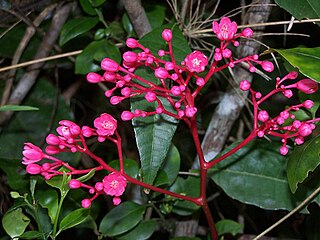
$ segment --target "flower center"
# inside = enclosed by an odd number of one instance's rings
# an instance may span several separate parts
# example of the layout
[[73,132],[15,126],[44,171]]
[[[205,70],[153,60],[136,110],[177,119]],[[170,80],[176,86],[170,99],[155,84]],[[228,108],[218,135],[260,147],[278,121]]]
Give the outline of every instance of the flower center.
[[102,127],[107,130],[112,130],[114,128],[114,124],[110,121],[103,121],[101,124]]
[[115,180],[114,180],[110,183],[110,187],[114,189],[117,189],[119,185],[119,182]]
[[224,34],[228,35],[228,26],[225,24],[224,23],[221,27],[220,31]]
[[191,60],[193,67],[199,67],[202,61],[197,58],[195,58]]

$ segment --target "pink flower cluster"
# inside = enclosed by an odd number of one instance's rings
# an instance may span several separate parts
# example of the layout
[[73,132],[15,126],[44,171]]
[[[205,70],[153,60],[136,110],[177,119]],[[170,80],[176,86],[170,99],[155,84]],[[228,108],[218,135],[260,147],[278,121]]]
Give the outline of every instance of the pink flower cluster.
[[[101,68],[105,72],[102,76],[97,73],[90,72],[87,76],[87,81],[91,83],[106,82],[113,83],[114,87],[105,92],[105,96],[110,98],[110,103],[115,106],[126,99],[141,95],[144,97],[147,102],[156,102],[157,104],[154,111],[148,112],[137,109],[133,111],[124,111],[121,116],[122,120],[127,121],[137,117],[144,117],[156,114],[166,114],[178,119],[184,119],[186,122],[190,118],[194,117],[198,110],[194,100],[200,91],[214,73],[220,71],[228,66],[232,67],[239,62],[247,62],[250,67],[250,71],[255,71],[255,67],[251,63],[256,63],[261,65],[263,69],[269,72],[273,70],[273,63],[266,61],[258,61],[258,54],[237,60],[233,60],[231,50],[227,48],[228,44],[232,42],[236,47],[240,43],[234,39],[241,37],[250,37],[253,33],[252,29],[247,28],[237,35],[237,24],[228,18],[222,18],[220,22],[213,22],[213,31],[221,41],[220,48],[216,48],[213,62],[209,70],[205,76],[199,74],[204,72],[209,63],[208,57],[199,51],[195,51],[187,55],[183,61],[179,64],[174,57],[172,49],[172,31],[168,29],[163,30],[162,35],[163,40],[167,43],[167,49],[160,49],[156,55],[136,40],[132,38],[127,39],[126,43],[127,47],[136,50],[124,52],[122,58],[122,65],[109,58],[102,59]],[[153,71],[157,81],[152,81],[135,74],[135,70],[140,67],[144,68],[147,67]],[[230,62],[219,67],[217,65],[222,58],[228,58]],[[166,108],[163,104],[165,100],[171,105],[170,109]],[[116,89],[120,89],[121,95],[114,95]]]
[[118,205],[121,203],[121,199],[119,198],[124,192],[127,185],[127,182],[125,178],[120,173],[116,172],[113,172],[103,178],[102,182],[96,182],[94,187],[85,184],[76,179],[72,179],[69,183],[69,187],[72,189],[85,188],[89,189],[89,193],[91,194],[95,194],[92,198],[88,199],[83,199],[82,202],[82,206],[85,208],[89,208],[93,200],[95,199],[101,194],[105,193],[106,195],[113,196],[113,201],[114,205]]
[[314,81],[310,79],[303,79],[295,83],[288,85],[281,84],[286,80],[293,80],[298,77],[298,73],[294,72],[291,72],[281,79],[276,77],[276,88],[264,96],[259,92],[252,91],[250,83],[246,80],[243,80],[240,84],[240,89],[244,91],[250,90],[254,109],[254,128],[258,137],[262,137],[266,135],[270,135],[280,137],[283,144],[280,150],[281,155],[286,155],[288,151],[287,143],[288,139],[293,138],[295,143],[299,145],[303,144],[305,137],[309,136],[315,128],[314,122],[320,121],[320,119],[304,120],[306,121],[295,120],[295,115],[292,113],[302,108],[310,109],[314,106],[314,102],[311,100],[305,100],[303,103],[290,106],[284,110],[277,116],[272,118],[266,110],[258,110],[260,104],[261,104],[276,93],[281,92],[285,97],[290,98],[294,95],[291,89],[296,89],[306,94],[314,94],[318,89],[318,84]]
[[[96,136],[98,141],[102,142],[107,139],[118,145],[119,143],[117,130],[117,120],[107,113],[103,113],[93,121],[94,128],[87,126],[83,126],[82,128],[73,122],[68,120],[63,120],[59,122],[60,125],[56,128],[57,134],[49,134],[46,138],[47,147],[46,147],[44,152],[38,147],[30,143],[25,143],[23,153],[23,159],[22,163],[26,166],[26,172],[33,175],[41,174],[47,180],[48,180],[55,176],[64,174],[69,175],[82,175],[94,170],[92,169],[86,169],[78,170],[61,160],[53,156],[52,155],[67,151],[73,152],[77,152],[77,151],[89,154],[90,152],[86,144],[85,138]],[[94,197],[90,199],[84,199],[82,202],[83,207],[89,207],[91,203],[96,197],[104,192],[106,195],[114,196],[113,201],[115,205],[119,205],[121,201],[119,197],[123,194],[126,186],[126,181],[124,177],[113,169],[109,167],[106,167],[101,165],[93,169],[97,171],[104,169],[113,172],[96,184],[94,188],[82,183],[78,180],[72,179],[69,183],[70,188],[73,189],[81,187],[88,187],[91,194],[95,193]],[[64,170],[60,169],[64,166]]]

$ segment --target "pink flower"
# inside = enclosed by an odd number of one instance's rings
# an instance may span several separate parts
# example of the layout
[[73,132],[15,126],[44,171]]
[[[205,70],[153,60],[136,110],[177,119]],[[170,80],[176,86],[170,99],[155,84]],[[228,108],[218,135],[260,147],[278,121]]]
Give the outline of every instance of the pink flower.
[[306,123],[304,123],[299,127],[298,132],[300,136],[305,137],[311,134],[313,129],[312,130],[312,126]]
[[23,160],[22,164],[27,165],[29,164],[38,162],[42,160],[45,156],[43,152],[40,148],[36,146],[31,143],[25,143],[24,149],[22,153],[24,157],[23,156]]
[[194,51],[186,57],[184,61],[188,70],[191,72],[199,72],[197,73],[204,71],[206,66],[208,65],[208,61],[206,56],[202,53],[199,51]]
[[102,180],[104,187],[104,192],[108,195],[118,197],[122,195],[125,190],[125,188],[127,184],[126,180],[121,174],[116,172],[112,172],[112,173],[108,175]]
[[94,125],[96,129],[97,127],[97,134],[103,136],[108,136],[113,135],[117,127],[117,120],[115,119],[110,115],[106,113],[104,113],[94,120]]
[[67,138],[67,139],[71,138],[75,138],[76,137],[81,133],[81,129],[78,125],[71,121],[67,120],[62,120],[58,123],[62,126],[59,126],[56,130],[61,136]]
[[269,118],[269,115],[267,111],[263,110],[261,110],[258,114],[258,120],[262,122],[266,122]]
[[219,23],[215,21],[213,22],[213,26],[212,28],[214,33],[216,34],[217,38],[223,41],[225,40],[229,40],[233,39],[235,34],[237,31],[237,25],[235,21],[231,22],[229,18],[225,17],[223,17]]

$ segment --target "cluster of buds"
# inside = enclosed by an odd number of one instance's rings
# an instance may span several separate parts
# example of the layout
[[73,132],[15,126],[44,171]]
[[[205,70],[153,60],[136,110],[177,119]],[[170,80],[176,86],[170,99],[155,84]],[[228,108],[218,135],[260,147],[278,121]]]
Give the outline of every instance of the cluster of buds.
[[[263,69],[269,72],[273,70],[273,64],[268,61],[258,61],[258,55],[249,56],[238,60],[233,60],[231,50],[226,47],[232,42],[237,47],[240,43],[234,39],[241,37],[248,37],[252,36],[253,32],[250,28],[247,28],[237,35],[237,24],[224,17],[220,22],[213,22],[213,30],[221,41],[220,47],[216,48],[214,58],[209,70],[205,76],[200,75],[206,68],[209,64],[208,58],[201,51],[194,51],[186,56],[182,62],[178,63],[173,55],[172,44],[172,31],[169,29],[164,29],[162,33],[162,38],[167,44],[167,49],[160,49],[156,55],[136,40],[132,38],[127,39],[126,43],[127,47],[136,50],[123,52],[123,60],[121,65],[111,59],[107,58],[103,59],[101,63],[101,67],[104,72],[102,76],[97,73],[90,72],[87,76],[87,81],[91,83],[106,82],[114,84],[114,87],[105,92],[105,96],[110,98],[110,104],[115,105],[126,99],[142,95],[147,102],[156,102],[157,104],[154,111],[148,112],[138,109],[132,111],[124,111],[121,116],[122,120],[127,121],[137,117],[145,117],[150,115],[163,113],[179,119],[186,120],[195,116],[197,109],[195,105],[195,99],[199,92],[214,73],[228,67],[232,67],[241,62],[247,62],[250,67],[250,71],[255,71],[254,63],[261,65]],[[146,67],[152,70],[157,80],[153,81],[143,78],[135,73],[135,70],[140,67]],[[219,61],[224,58],[229,61],[222,66],[218,66]],[[171,105],[170,109],[164,107],[163,103],[164,99]],[[121,95],[113,95],[118,88]]]
[[[73,122],[68,120],[63,120],[59,122],[60,126],[56,130],[59,135],[49,134],[46,138],[46,143],[49,145],[45,147],[45,152],[31,143],[26,143],[23,152],[23,164],[26,165],[26,172],[32,175],[40,174],[47,180],[51,179],[52,177],[65,174],[69,176],[86,174],[93,170],[93,168],[77,170],[68,164],[52,155],[67,151],[72,152],[78,152],[86,153],[90,156],[90,152],[86,144],[85,138],[95,136],[100,143],[107,139],[120,146],[117,130],[117,120],[107,113],[103,113],[94,120],[94,128],[87,126],[83,126],[82,128]],[[99,162],[99,166],[95,167],[94,171],[105,170],[112,172],[100,182],[97,182],[94,187],[85,184],[76,179],[71,179],[68,186],[72,189],[80,188],[81,187],[89,189],[89,193],[95,195],[91,198],[82,200],[82,206],[88,208],[96,197],[103,193],[113,197],[113,203],[116,205],[120,204],[121,200],[119,197],[123,194],[126,186],[126,179],[121,173],[116,171],[103,162]]]
[[286,98],[290,98],[294,95],[291,89],[296,89],[306,94],[314,94],[318,89],[318,84],[314,81],[310,79],[302,79],[295,83],[287,85],[282,84],[286,80],[295,80],[298,76],[298,72],[291,72],[282,78],[277,77],[275,89],[264,96],[259,92],[252,90],[250,84],[247,80],[243,80],[240,84],[240,90],[247,91],[249,90],[252,96],[252,100],[254,109],[254,130],[258,137],[263,137],[266,135],[280,137],[283,145],[280,149],[281,155],[286,155],[288,151],[287,143],[288,139],[294,139],[294,142],[298,145],[303,144],[305,137],[309,136],[315,128],[314,122],[320,121],[320,119],[304,120],[306,121],[295,120],[295,115],[292,113],[302,108],[306,109],[310,109],[314,106],[314,102],[311,100],[306,100],[302,103],[290,106],[284,110],[277,116],[272,118],[266,110],[259,110],[259,105],[276,93],[281,92]]

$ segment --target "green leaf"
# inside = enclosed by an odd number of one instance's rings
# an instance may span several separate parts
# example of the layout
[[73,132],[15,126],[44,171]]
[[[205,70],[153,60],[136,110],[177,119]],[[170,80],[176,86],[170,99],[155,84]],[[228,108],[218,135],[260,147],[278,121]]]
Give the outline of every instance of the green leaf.
[[11,211],[7,211],[3,217],[2,220],[2,225],[4,229],[11,238],[14,238],[19,236],[22,235],[29,224],[30,223],[30,219],[22,213],[22,209],[20,208],[18,208]]
[[63,27],[60,34],[59,45],[61,46],[68,42],[69,40],[73,39],[82,34],[88,31],[94,27],[99,21],[100,20],[96,17],[81,17],[83,18],[78,18],[69,20]]
[[152,28],[153,29],[154,29],[161,26],[162,25],[165,18],[165,13],[166,9],[167,8],[162,5],[154,4],[155,3],[146,2],[146,3],[144,6],[146,13],[148,19]]
[[[128,159],[124,159],[123,163],[124,165],[124,169],[126,174],[134,178],[137,178],[139,170],[139,168],[138,164],[136,160]],[[117,170],[120,170],[119,161],[120,160],[114,160],[109,163],[109,166]]]
[[30,106],[14,105],[2,105],[4,106],[0,106],[0,111],[30,111],[39,110],[39,108]]
[[102,5],[104,3],[105,3],[106,0],[89,0],[92,6],[94,7],[98,7]]
[[124,234],[116,238],[119,240],[133,240],[131,239],[138,240],[144,240],[149,239],[152,234],[155,230],[157,225],[155,220],[148,220],[144,221],[141,221],[135,228]]
[[[200,191],[200,181],[199,177],[189,176],[189,177],[185,179],[181,177],[178,177],[174,183],[170,188],[170,192],[171,191],[189,196],[194,197],[199,197]],[[191,215],[194,211],[198,210],[200,207],[194,203],[188,201],[180,200],[176,200],[173,207],[172,211],[180,215],[185,216]]]
[[243,228],[245,227],[241,224],[232,220],[226,219],[225,219],[218,221],[216,224],[216,228],[219,236],[226,234],[231,234],[234,236],[237,234],[243,233]]
[[316,47],[318,48],[296,48],[280,50],[281,49],[274,49],[283,57],[293,66],[299,69],[300,72],[306,76],[318,82],[320,82],[320,73],[317,69],[320,63],[320,47]]
[[120,205],[116,207],[106,214],[102,220],[100,224],[99,230],[103,235],[112,236],[122,234],[130,230],[136,226],[142,219],[145,210],[145,206],[142,206],[132,202],[125,202]]
[[97,15],[97,13],[93,7],[92,6],[89,0],[80,0],[80,3],[81,7],[84,11],[86,13],[89,15]]
[[126,13],[124,14],[123,15],[121,19],[121,22],[124,29],[127,33],[127,36],[132,36],[134,34],[134,30],[131,22],[127,14]]
[[[299,99],[302,103],[303,102],[306,100],[312,100],[314,102],[314,106],[310,109],[306,110],[310,112],[312,117],[311,118],[316,118],[316,113],[319,108],[320,104],[320,91],[318,88],[318,91],[316,93],[312,94],[306,94],[302,92],[299,91]],[[308,118],[310,119],[310,117]]]
[[[90,72],[96,72],[100,70],[100,65],[99,61],[106,57],[111,58],[116,61],[119,62],[121,61],[121,56],[119,51],[117,47],[116,47],[106,39],[102,39],[104,40],[95,41],[91,42],[76,58],[75,67],[75,73],[78,74],[86,74]],[[98,61],[98,62],[93,61],[95,60]]]
[[24,232],[20,237],[19,235],[19,238],[24,239],[38,239],[42,238],[43,240],[43,235],[45,235],[41,232],[37,231],[26,231],[28,232]]
[[[283,8],[291,14],[296,18],[300,20],[304,18],[315,19],[320,18],[320,2],[317,0],[275,0],[275,1],[279,6]],[[320,26],[318,21],[317,24]]]
[[49,180],[46,181],[47,184],[51,186],[60,190],[62,196],[65,196],[70,189],[68,184],[71,178],[71,176],[67,176],[66,174],[62,175],[55,176]]
[[[22,173],[22,167],[21,160],[17,159],[0,158],[0,168],[4,171],[7,176],[7,183],[10,187],[10,188],[15,190],[26,189],[26,191],[28,191],[29,181],[26,176],[26,175]],[[6,135],[2,135],[0,139],[0,143],[3,142],[1,138]],[[0,146],[0,151],[1,149],[1,144]]]
[[[274,210],[281,209],[291,210],[304,200],[319,185],[319,181],[315,180],[310,186],[302,186],[294,195],[290,191],[285,171],[287,162],[285,158],[279,153],[280,143],[267,143],[262,140],[256,140],[242,148],[232,155],[216,165],[209,172],[213,181],[224,190],[226,194],[232,198],[244,203],[251,204],[266,209]],[[237,143],[227,148],[224,152],[226,152],[233,148]],[[320,200],[320,195],[315,199],[318,203]]]
[[320,146],[319,148],[320,140],[320,134],[318,136],[310,140],[299,146],[296,146],[293,151],[290,155],[288,160],[287,171],[288,182],[292,192],[295,193],[298,187],[298,184],[303,182],[304,180],[308,178],[308,174],[316,169],[320,164]]
[[175,181],[179,173],[180,167],[180,161],[181,161],[179,152],[177,148],[172,144],[170,147],[168,154],[163,165],[162,169],[166,174],[168,178],[169,184],[170,185]]
[[59,227],[59,232],[60,232],[78,225],[85,221],[86,219],[89,215],[89,209],[84,208],[80,208],[75,210],[70,213],[65,217],[61,220]]
[[48,214],[52,223],[54,223],[55,220],[57,216],[58,204],[58,193],[54,190],[50,190],[50,189],[48,190],[38,190],[36,193],[36,198],[39,202],[40,205],[44,208],[48,209]]
[[85,182],[89,180],[95,175],[95,170],[96,170],[95,168],[93,169],[89,172],[86,174],[76,179],[82,182]]

